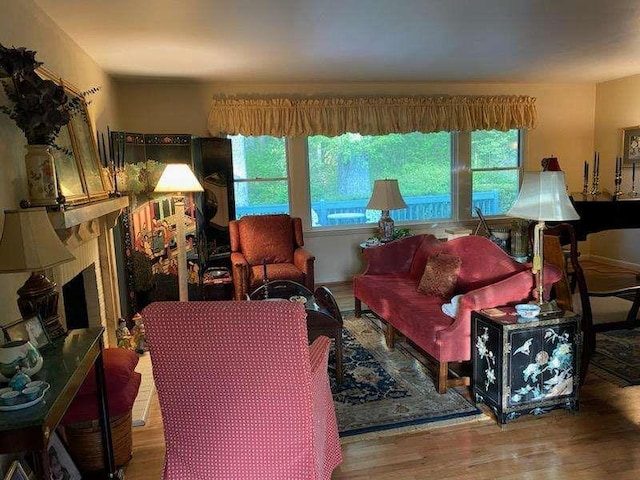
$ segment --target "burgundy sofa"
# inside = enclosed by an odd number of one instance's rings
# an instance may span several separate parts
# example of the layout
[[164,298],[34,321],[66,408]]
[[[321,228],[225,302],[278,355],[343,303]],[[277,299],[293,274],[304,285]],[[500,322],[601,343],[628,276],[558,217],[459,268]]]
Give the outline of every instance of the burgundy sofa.
[[[353,284],[356,317],[360,317],[363,303],[379,318],[387,323],[386,342],[388,347],[393,349],[394,331],[398,330],[432,358],[438,366],[437,377],[437,388],[440,393],[445,393],[448,386],[469,385],[469,377],[449,378],[449,363],[469,361],[471,357],[471,311],[480,309],[529,301],[535,293],[535,279],[530,270],[530,264],[518,263],[487,238],[478,236],[461,237],[445,242],[438,241],[433,235],[416,235],[377,247],[365,249],[364,254],[367,266],[364,272],[354,277]],[[442,305],[451,299],[422,293],[417,288],[425,270],[428,258],[442,253],[461,258],[454,294],[462,294],[455,319],[442,312]],[[545,265],[545,293],[560,277],[560,271],[554,267]]]

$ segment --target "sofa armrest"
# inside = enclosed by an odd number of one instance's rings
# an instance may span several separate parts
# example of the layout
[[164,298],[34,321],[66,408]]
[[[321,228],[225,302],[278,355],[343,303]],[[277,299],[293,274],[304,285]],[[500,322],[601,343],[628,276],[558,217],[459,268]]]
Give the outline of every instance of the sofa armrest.
[[448,337],[455,338],[462,336],[471,336],[471,312],[498,306],[526,302],[532,298],[532,292],[535,285],[535,279],[531,271],[525,270],[496,283],[467,292],[461,297],[458,311],[455,321],[448,327],[439,332],[439,341],[446,342]]

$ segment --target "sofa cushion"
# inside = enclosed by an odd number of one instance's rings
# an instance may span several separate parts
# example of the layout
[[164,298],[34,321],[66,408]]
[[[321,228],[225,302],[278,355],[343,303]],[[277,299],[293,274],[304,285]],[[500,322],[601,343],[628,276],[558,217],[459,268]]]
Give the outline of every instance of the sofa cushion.
[[460,257],[444,253],[439,254],[428,258],[426,262],[425,269],[417,288],[419,292],[428,295],[436,295],[443,298],[451,298],[455,289],[462,261]]
[[275,263],[293,263],[294,237],[291,217],[287,215],[266,215],[264,216],[249,216],[242,218],[239,222],[240,245],[242,245],[242,252],[250,265],[260,265],[265,259],[268,264]]

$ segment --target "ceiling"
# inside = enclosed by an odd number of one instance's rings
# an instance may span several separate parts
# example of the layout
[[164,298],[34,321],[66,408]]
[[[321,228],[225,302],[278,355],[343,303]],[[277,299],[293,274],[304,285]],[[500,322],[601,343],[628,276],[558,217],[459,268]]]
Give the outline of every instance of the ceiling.
[[88,1],[84,0],[34,0],[50,17],[107,72],[119,77],[188,78],[225,82],[481,82],[594,83],[640,73],[640,2],[633,0],[226,0],[156,0],[152,2],[135,0]]

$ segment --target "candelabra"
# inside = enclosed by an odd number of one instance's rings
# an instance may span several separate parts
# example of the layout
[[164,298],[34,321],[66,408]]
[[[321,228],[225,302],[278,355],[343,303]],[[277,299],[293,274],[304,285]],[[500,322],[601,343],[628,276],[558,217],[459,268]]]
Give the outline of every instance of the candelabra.
[[596,196],[600,194],[599,187],[599,177],[598,173],[594,173],[592,185],[592,188],[590,194]]

